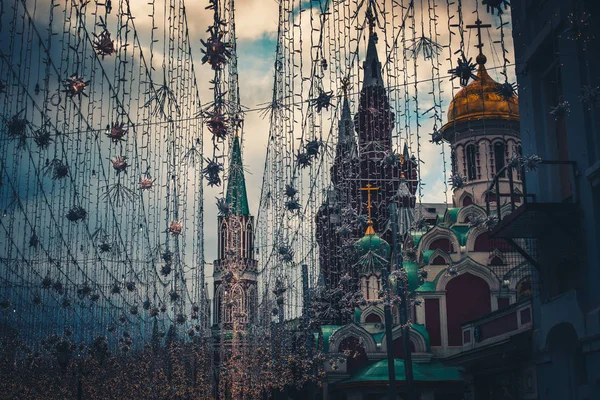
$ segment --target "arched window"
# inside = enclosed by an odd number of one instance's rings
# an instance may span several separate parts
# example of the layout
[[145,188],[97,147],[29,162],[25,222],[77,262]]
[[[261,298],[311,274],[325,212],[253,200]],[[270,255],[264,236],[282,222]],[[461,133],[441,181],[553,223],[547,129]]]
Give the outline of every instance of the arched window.
[[491,192],[487,192],[485,196],[486,198],[486,203],[489,202],[496,202],[496,197],[495,193]]
[[490,265],[493,266],[500,266],[504,264],[501,258],[497,256],[494,256],[490,261]]
[[477,175],[476,156],[476,150],[475,145],[471,144],[466,147],[466,154],[467,174],[468,181],[475,180]]
[[465,207],[472,204],[473,202],[473,200],[471,196],[470,195],[466,195],[463,199],[462,204],[463,207]]
[[340,353],[348,354],[347,363],[347,372],[351,374],[351,373],[355,371],[368,362],[368,360],[365,348],[362,346],[359,339],[355,337],[351,336],[346,338],[341,342],[339,346],[338,351]]
[[[494,145],[494,152],[495,166],[496,174],[498,174],[501,169],[505,166],[505,155],[506,151],[505,144],[502,142],[496,142]],[[506,175],[504,170],[499,176],[501,177],[505,177]]]
[[366,316],[365,321],[367,323],[382,323],[381,318],[378,314],[374,313],[371,313]]
[[432,250],[440,249],[446,252],[447,253],[451,253],[453,252],[453,248],[451,243],[449,239],[445,238],[441,238],[434,241],[429,245],[429,249]]
[[447,263],[445,259],[441,256],[439,255],[435,257],[431,263],[431,265],[446,265]]

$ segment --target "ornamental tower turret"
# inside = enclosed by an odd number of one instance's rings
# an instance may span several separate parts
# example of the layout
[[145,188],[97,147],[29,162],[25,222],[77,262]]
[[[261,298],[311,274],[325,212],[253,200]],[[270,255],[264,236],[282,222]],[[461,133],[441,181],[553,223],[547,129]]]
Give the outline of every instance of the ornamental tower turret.
[[[519,107],[517,95],[502,90],[503,86],[490,77],[485,67],[487,59],[482,50],[481,34],[482,22],[478,20],[473,27],[479,30],[479,54],[476,59],[478,66],[477,78],[460,90],[454,97],[448,109],[448,122],[441,128],[443,138],[450,143],[452,150],[452,174],[461,176],[465,182],[464,187],[453,190],[453,199],[454,207],[461,207],[474,203],[484,207],[488,196],[492,202],[496,202],[496,193],[486,193],[491,179],[507,164],[509,159],[516,154],[521,155],[521,144],[519,124]],[[522,193],[521,178],[518,171],[513,171],[514,187],[513,195],[517,200]],[[510,193],[507,175],[510,171],[501,172],[500,183],[500,192],[504,194]],[[502,201],[507,202],[506,196]]]
[[244,324],[253,323],[256,319],[256,313],[258,297],[257,290],[257,262],[254,258],[253,250],[254,246],[254,217],[250,215],[247,197],[240,143],[238,135],[236,135],[232,146],[227,187],[226,202],[229,210],[221,209],[218,218],[218,258],[214,263],[214,307],[215,323],[224,328],[230,328],[233,318],[237,316],[237,322]]

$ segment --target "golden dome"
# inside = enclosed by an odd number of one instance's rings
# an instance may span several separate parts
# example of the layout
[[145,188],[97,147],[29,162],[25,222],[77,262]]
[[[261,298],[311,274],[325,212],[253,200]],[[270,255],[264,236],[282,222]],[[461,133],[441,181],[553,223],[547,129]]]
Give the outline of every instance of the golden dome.
[[444,128],[450,124],[481,119],[494,119],[519,120],[519,109],[517,96],[515,95],[509,100],[507,100],[497,93],[499,84],[490,77],[485,68],[486,57],[482,54],[477,57],[479,69],[477,74],[478,78],[459,91],[451,102],[448,111],[448,122]]

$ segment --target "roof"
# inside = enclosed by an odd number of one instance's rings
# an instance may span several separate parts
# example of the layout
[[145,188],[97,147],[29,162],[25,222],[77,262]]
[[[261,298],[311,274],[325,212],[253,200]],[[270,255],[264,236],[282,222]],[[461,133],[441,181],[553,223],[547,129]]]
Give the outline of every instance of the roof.
[[244,173],[239,138],[236,134],[232,147],[230,160],[228,184],[226,197],[226,201],[230,206],[231,211],[233,215],[250,215],[247,197]]
[[369,35],[366,58],[363,64],[364,73],[363,88],[374,86],[379,86],[383,88],[384,84],[381,71],[381,63],[378,57],[376,45],[378,38],[376,32]]
[[419,287],[414,291],[416,292],[435,292],[436,288],[436,282],[428,281],[426,282],[425,282]]
[[419,266],[417,263],[406,261],[404,261],[402,265],[405,270],[406,270],[408,278],[409,291],[413,291],[420,286]]
[[377,272],[389,263],[391,247],[387,242],[376,234],[371,225],[369,225],[367,231],[363,237],[356,242],[354,246],[358,253],[358,258],[357,262],[361,267],[363,273]]
[[343,326],[335,325],[321,325],[320,328],[323,337],[324,349],[322,349],[326,352],[329,352],[329,349],[330,339],[333,334]]
[[[431,361],[433,362],[421,364],[413,362],[413,373],[414,381],[428,382],[445,381],[463,381],[459,368],[444,366],[440,361]],[[360,370],[347,380],[341,383],[386,381],[389,379],[388,374],[388,360],[382,360],[371,364]],[[397,381],[402,381],[406,380],[405,371],[404,360],[400,359],[394,359],[395,375]]]
[[452,124],[465,121],[471,121],[479,119],[499,119],[519,121],[519,105],[517,96],[513,94],[511,98],[507,100],[498,93],[499,87],[499,83],[495,82],[489,75],[485,67],[486,59],[485,55],[478,55],[477,60],[479,67],[477,75],[478,79],[474,80],[469,84],[458,92],[450,103],[447,114],[448,122],[442,129],[445,131]]
[[457,226],[454,226],[450,228],[454,233],[458,239],[459,242],[461,246],[465,246],[467,241],[469,229],[471,228],[467,225],[461,225]]

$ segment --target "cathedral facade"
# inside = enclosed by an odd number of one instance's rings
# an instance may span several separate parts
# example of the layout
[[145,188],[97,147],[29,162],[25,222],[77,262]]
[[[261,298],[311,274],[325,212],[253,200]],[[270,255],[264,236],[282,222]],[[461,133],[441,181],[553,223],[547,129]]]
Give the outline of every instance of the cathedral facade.
[[[371,31],[364,68],[365,76],[357,113],[351,126],[348,100],[344,100],[335,165],[332,169],[332,188],[317,217],[321,269],[326,284],[334,285],[344,273],[354,277],[364,298],[348,322],[333,321],[320,327],[319,340],[326,355],[327,378],[323,398],[364,400],[385,398],[388,380],[387,341],[384,325],[384,310],[379,297],[382,269],[392,269],[393,247],[402,248],[402,263],[411,298],[410,309],[409,349],[405,349],[398,312],[393,310],[392,350],[399,396],[407,393],[404,359],[407,350],[411,351],[415,389],[421,400],[445,399],[533,399],[537,396],[530,382],[536,382],[528,343],[532,330],[530,265],[506,241],[489,237],[489,208],[494,209],[498,201],[504,216],[512,212],[512,205],[522,200],[521,176],[509,165],[515,154],[520,154],[518,97],[499,95],[499,84],[490,77],[485,66],[487,60],[480,50],[477,78],[457,93],[448,109],[448,119],[441,133],[452,149],[452,174],[462,176],[462,183],[453,189],[452,206],[444,204],[415,204],[417,173],[416,162],[405,149],[397,164],[384,162],[391,152],[392,115],[387,101],[376,50],[376,35]],[[395,247],[389,226],[389,204],[394,201],[409,215],[408,220],[418,220]],[[364,226],[348,227],[348,215],[360,215],[362,209],[368,214]],[[497,186],[490,188],[489,182],[497,174],[500,178]]]

